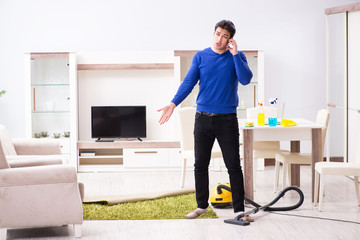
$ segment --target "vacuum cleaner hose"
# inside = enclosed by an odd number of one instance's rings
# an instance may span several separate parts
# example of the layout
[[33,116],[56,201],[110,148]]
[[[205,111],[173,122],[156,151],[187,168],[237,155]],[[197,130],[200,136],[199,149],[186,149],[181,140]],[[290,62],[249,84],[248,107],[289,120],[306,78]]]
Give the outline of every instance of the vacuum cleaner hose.
[[[304,195],[302,191],[298,188],[293,186],[291,186],[282,190],[278,195],[272,202],[268,204],[269,205],[262,210],[267,211],[288,211],[296,209],[302,205],[304,200]],[[299,195],[299,202],[291,206],[283,207],[269,207],[275,204],[278,200],[284,196],[286,192],[290,191],[292,190],[296,191]]]
[[217,187],[217,193],[220,194],[222,193],[222,189],[224,189],[230,192],[231,192],[231,188],[223,184],[219,184]]
[[[244,226],[249,225],[249,222],[241,220],[243,219],[241,218],[247,215],[248,215],[257,213],[259,210],[268,211],[288,211],[293,210],[299,207],[303,204],[304,199],[304,195],[302,191],[298,188],[294,186],[290,186],[282,190],[275,199],[266,205],[262,206],[251,200],[245,197],[245,200],[255,207],[251,210],[240,214],[233,219],[224,220],[225,223],[235,224]],[[297,192],[299,196],[299,201],[295,204],[290,206],[284,207],[270,207],[273,205],[283,197],[288,191],[292,191],[292,190]]]

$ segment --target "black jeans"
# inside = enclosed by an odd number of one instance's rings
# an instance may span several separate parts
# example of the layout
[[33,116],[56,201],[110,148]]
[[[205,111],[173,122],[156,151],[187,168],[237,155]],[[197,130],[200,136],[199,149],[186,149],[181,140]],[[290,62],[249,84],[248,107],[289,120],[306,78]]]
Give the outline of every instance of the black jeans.
[[229,173],[229,177],[232,193],[234,212],[244,211],[244,188],[242,168],[240,164],[239,143],[239,133],[238,122],[236,114],[226,114],[210,116],[205,113],[197,112],[195,116],[194,136],[195,148],[195,158],[194,171],[195,179],[196,197],[198,208],[206,209],[208,207],[209,191],[209,180],[208,169],[211,156],[211,152],[215,139],[216,138],[220,146],[225,164]]

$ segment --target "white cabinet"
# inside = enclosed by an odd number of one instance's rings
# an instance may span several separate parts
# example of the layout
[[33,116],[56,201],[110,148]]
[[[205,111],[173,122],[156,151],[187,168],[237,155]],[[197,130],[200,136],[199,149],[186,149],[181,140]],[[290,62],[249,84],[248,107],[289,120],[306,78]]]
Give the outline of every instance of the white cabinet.
[[169,167],[174,167],[170,160],[181,162],[176,152],[179,153],[179,142],[173,141],[122,141],[106,142],[84,141],[79,141],[77,146],[78,148],[78,172],[103,172],[126,171],[142,171],[165,170]]
[[76,128],[73,117],[76,116],[75,102],[76,100],[76,73],[75,54],[71,53],[25,53],[26,80],[27,85],[26,92],[27,105],[26,108],[26,130],[28,137],[53,138],[59,139],[62,147],[62,153],[67,156],[68,163],[77,161],[71,156],[72,151],[76,150]]
[[327,16],[327,94],[327,104],[330,115],[327,136],[328,139],[327,144],[327,156],[331,158],[334,161],[341,161],[344,157],[346,160],[347,148],[347,124],[346,126],[347,120],[346,110],[347,102],[347,93],[346,58],[347,54],[346,49],[346,13],[338,13]]
[[346,162],[355,162],[356,147],[359,140],[360,104],[360,97],[359,93],[360,85],[360,70],[359,66],[360,58],[360,4],[351,4],[349,5],[326,9],[327,19],[327,104],[330,115],[327,146],[327,155],[330,160],[342,160]]
[[78,160],[78,167],[77,165],[78,172],[103,172],[116,171],[123,168],[124,164],[124,157],[122,148],[111,149],[105,148],[97,148],[95,144],[89,148],[79,148],[78,153],[79,151]]
[[359,92],[360,88],[360,66],[359,68],[360,59],[360,8],[356,11],[352,11],[348,13],[348,79],[348,162],[356,162],[355,158],[358,150],[357,147],[360,140],[360,129],[359,125],[360,121],[360,96]]
[[[238,92],[239,99],[238,114],[239,118],[246,118],[246,108],[255,107],[257,106],[257,100],[264,102],[264,51],[260,50],[241,50],[246,55],[249,67],[253,73],[253,78],[251,81],[251,83],[245,86],[239,85]],[[184,79],[191,65],[193,57],[197,51],[195,50],[188,50],[186,51],[178,50],[174,52],[175,58],[175,80],[179,85]],[[199,88],[197,84],[192,91],[185,100],[181,103],[181,107],[196,106],[196,99],[198,92]]]
[[150,149],[124,149],[124,166],[125,168],[134,167],[140,168],[153,167],[168,167],[169,151],[168,149],[154,148],[153,149],[149,148]]

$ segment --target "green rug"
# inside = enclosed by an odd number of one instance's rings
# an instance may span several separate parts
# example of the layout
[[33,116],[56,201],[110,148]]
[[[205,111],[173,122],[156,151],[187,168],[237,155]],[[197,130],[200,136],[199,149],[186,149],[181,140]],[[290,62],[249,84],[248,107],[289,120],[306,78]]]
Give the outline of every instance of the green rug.
[[[129,220],[152,219],[184,219],[186,214],[196,209],[196,202],[195,193],[181,195],[137,202],[123,203],[110,206],[105,203],[101,204],[97,203],[83,203],[83,216],[84,220]],[[207,214],[203,214],[198,218],[217,218],[216,214],[209,205]]]

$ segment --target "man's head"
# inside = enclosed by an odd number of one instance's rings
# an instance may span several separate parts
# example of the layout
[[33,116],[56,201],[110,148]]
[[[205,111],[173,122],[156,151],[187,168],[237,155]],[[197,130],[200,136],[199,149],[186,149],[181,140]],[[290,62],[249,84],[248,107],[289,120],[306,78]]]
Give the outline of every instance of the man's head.
[[231,21],[227,20],[223,20],[219,22],[215,25],[215,31],[214,29],[215,33],[218,27],[219,27],[225,30],[227,30],[230,35],[230,39],[232,39],[234,36],[236,32],[236,30],[235,26]]
[[212,48],[215,52],[220,53],[227,51],[228,47],[229,40],[233,38],[235,34],[236,30],[234,24],[230,21],[226,20],[222,20],[215,25],[215,29],[213,37],[213,46]]

